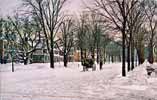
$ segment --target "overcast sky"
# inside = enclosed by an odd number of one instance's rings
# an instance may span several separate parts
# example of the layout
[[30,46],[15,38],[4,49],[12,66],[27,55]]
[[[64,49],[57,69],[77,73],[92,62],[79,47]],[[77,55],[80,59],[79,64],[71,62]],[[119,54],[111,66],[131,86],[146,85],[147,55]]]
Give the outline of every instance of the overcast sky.
[[13,10],[15,10],[19,5],[19,1],[17,0],[0,0],[0,13],[1,17],[3,14],[3,16],[9,14],[13,12]]
[[[0,0],[0,16],[2,16],[13,15],[13,11],[15,10],[20,6],[21,2],[20,1],[22,0]],[[66,5],[66,10],[69,10],[71,12],[76,12],[80,11],[83,7],[84,3],[83,4],[83,0],[69,0],[67,4]],[[90,1],[92,0],[84,0],[85,2]]]

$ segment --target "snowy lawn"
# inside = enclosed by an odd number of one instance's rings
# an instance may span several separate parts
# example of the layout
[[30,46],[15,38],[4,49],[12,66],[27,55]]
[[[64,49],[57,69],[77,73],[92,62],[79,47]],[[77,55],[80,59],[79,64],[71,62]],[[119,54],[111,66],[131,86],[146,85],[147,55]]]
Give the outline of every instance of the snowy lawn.
[[[127,77],[121,77],[121,63],[108,64],[104,64],[101,72],[98,67],[96,71],[90,70],[86,72],[82,72],[82,66],[78,63],[74,63],[69,63],[68,68],[64,68],[62,63],[55,63],[55,69],[50,69],[48,64],[33,64],[25,66],[21,64],[16,64],[14,73],[11,72],[11,64],[4,65],[0,65],[0,100],[157,100],[157,79],[154,74],[148,78],[146,74],[146,69],[145,71],[146,63],[134,69],[134,71],[127,74]],[[152,65],[157,67],[157,64]]]

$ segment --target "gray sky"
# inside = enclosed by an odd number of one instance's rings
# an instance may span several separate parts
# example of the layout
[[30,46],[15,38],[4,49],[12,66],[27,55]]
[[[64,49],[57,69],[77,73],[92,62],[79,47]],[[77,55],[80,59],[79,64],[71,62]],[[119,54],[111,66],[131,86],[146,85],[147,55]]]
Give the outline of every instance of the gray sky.
[[14,9],[15,11],[19,5],[19,1],[17,0],[0,0],[0,16],[7,16],[5,15],[12,14]]
[[[13,15],[13,11],[17,9],[20,5],[21,1],[20,3],[21,0],[0,0],[0,16],[2,16]],[[67,2],[65,9],[66,7],[66,11],[67,10],[73,13],[73,12],[77,12],[81,10],[83,8],[83,4],[82,0],[69,0],[68,3]],[[84,0],[84,1],[88,2],[86,1],[92,1],[90,0]]]

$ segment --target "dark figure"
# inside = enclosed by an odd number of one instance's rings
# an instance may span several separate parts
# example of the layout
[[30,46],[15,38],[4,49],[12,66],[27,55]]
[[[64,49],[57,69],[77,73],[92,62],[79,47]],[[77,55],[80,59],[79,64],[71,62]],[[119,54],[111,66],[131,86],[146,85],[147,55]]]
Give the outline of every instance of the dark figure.
[[151,76],[151,73],[154,72],[155,69],[150,66],[147,66],[146,71],[147,69],[147,75],[150,76]]
[[2,65],[3,63],[3,59],[1,57],[0,62]]
[[82,62],[83,67],[83,71],[87,71],[86,70],[88,71],[88,68],[92,68],[94,71],[93,63],[94,65],[94,60],[92,59],[83,59]]
[[102,70],[102,67],[103,63],[101,59],[100,64],[100,70]]

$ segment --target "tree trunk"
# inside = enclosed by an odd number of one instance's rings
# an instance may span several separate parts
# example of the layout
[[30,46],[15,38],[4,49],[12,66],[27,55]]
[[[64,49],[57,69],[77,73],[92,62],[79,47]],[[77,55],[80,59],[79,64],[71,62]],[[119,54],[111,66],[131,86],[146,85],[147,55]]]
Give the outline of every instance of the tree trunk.
[[67,67],[68,59],[68,58],[67,54],[64,54],[64,67]]
[[12,61],[11,59],[12,63],[12,72],[14,72],[14,58],[12,52],[11,55]]
[[[138,53],[136,52],[136,63],[135,64],[136,67],[138,65]],[[137,51],[137,50],[136,50]]]
[[83,60],[83,50],[84,49],[80,48],[81,58],[81,65],[83,62],[82,63]]
[[97,63],[99,63],[99,56],[100,58],[99,52],[99,48],[97,46]]
[[14,62],[12,57],[12,72],[14,72]]
[[114,57],[115,56],[111,55],[111,62],[114,63]]
[[149,45],[149,50],[148,48],[149,51],[148,62],[152,64],[153,64],[154,60],[153,53],[153,44],[152,39]]
[[4,54],[3,48],[4,49],[3,45],[4,45],[2,40],[0,40],[0,63],[3,64]]
[[143,64],[144,60],[144,48],[139,48],[138,47],[137,52],[138,57],[139,65],[142,64]]
[[133,34],[132,29],[131,27],[130,36],[130,43],[131,55],[131,70],[135,69],[134,68],[134,44],[133,35],[132,37]]
[[95,59],[95,53],[94,48],[91,48],[91,55],[92,59],[96,60]]
[[131,46],[131,70],[135,69],[134,68],[134,54],[135,56],[134,49],[134,41],[132,39]]
[[29,54],[27,53],[26,52],[26,57],[24,59],[24,65],[27,65],[28,63],[29,58]]
[[24,60],[24,65],[27,65],[28,63],[28,58],[27,56]]
[[127,60],[128,68],[128,72],[129,72],[131,68],[130,67],[130,40],[129,43],[127,50]]
[[50,68],[54,68],[54,53],[53,49],[51,49],[50,56]]
[[[126,76],[125,65],[125,30],[123,28],[122,37],[122,76]],[[123,27],[125,27],[124,25]]]
[[108,59],[109,63],[111,63],[111,59],[110,55],[108,55]]
[[121,55],[118,56],[119,62],[121,62]]
[[87,50],[85,48],[84,53],[84,57],[87,58]]
[[104,47],[103,49],[103,58],[104,64],[106,61],[106,52]]
[[33,62],[33,53],[31,53],[30,60],[30,64],[34,63]]

